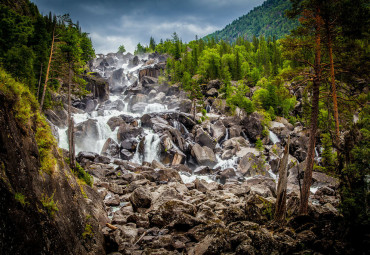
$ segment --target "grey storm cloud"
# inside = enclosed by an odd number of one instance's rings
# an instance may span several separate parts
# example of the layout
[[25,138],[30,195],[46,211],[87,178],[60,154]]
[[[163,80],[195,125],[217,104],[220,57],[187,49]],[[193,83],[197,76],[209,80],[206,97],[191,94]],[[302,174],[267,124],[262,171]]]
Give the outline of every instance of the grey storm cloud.
[[92,39],[94,47],[97,53],[102,53],[115,52],[121,44],[125,45],[127,51],[133,52],[137,43],[148,44],[150,36],[153,36],[158,43],[160,39],[171,38],[172,32],[176,32],[182,40],[187,42],[193,40],[195,36],[202,37],[217,30],[221,29],[235,19],[247,13],[255,7],[263,3],[264,0],[191,0],[187,1],[173,0],[99,0],[30,0],[37,5],[41,13],[46,14],[50,11],[58,15],[69,13],[74,22],[78,21],[84,31],[89,33]]

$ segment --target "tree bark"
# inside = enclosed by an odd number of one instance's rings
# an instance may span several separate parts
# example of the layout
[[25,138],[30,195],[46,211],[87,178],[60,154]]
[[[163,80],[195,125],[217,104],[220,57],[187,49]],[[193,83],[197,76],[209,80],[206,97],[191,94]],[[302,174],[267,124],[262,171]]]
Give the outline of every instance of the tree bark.
[[69,146],[69,150],[70,166],[73,170],[75,167],[75,162],[74,143],[74,125],[73,120],[71,114],[71,91],[72,75],[72,71],[71,62],[69,65],[69,69],[68,88],[68,132]]
[[299,210],[300,214],[308,214],[308,202],[310,193],[310,189],[312,182],[312,172],[314,163],[315,149],[316,131],[317,133],[319,106],[319,99],[321,80],[321,74],[322,70],[321,63],[321,23],[320,8],[317,8],[317,12],[315,18],[315,60],[314,69],[315,75],[313,79],[313,92],[312,99],[311,118],[310,133],[308,151],[306,161],[306,168],[304,173],[303,186],[302,190],[300,208]]
[[41,66],[39,80],[37,94],[37,102],[39,99],[39,95],[41,83],[42,73],[43,65],[41,62]]
[[42,97],[40,105],[40,111],[42,111],[46,91],[48,79],[49,75],[50,67],[52,59],[54,45],[55,37],[55,28],[53,32],[52,43],[50,53],[48,65],[46,75],[43,91]]
[[285,147],[283,159],[282,157],[279,168],[279,178],[277,190],[277,195],[275,213],[275,221],[278,222],[282,222],[285,220],[286,212],[286,207],[287,185],[287,170],[289,154],[290,137],[289,135],[287,143]]
[[331,86],[332,90],[333,108],[333,112],[335,123],[336,143],[337,147],[339,146],[340,142],[340,138],[339,119],[338,109],[337,98],[336,85],[335,80],[335,76],[334,63],[332,49],[332,35],[330,32],[330,28],[328,23],[327,25],[327,35],[329,54],[330,66]]

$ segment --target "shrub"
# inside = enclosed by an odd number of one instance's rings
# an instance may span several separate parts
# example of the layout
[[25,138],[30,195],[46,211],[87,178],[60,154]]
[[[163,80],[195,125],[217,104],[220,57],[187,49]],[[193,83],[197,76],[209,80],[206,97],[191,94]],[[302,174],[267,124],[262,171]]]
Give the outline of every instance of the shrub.
[[41,201],[43,206],[50,217],[54,218],[55,214],[55,212],[59,211],[57,204],[57,202],[54,202],[53,198],[54,194],[53,192],[52,196],[49,197],[45,194],[42,195]]

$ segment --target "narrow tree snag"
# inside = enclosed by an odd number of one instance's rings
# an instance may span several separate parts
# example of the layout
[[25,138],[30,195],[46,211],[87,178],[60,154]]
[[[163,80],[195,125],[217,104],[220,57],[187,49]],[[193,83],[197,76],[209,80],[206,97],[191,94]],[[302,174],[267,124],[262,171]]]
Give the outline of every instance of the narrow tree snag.
[[48,65],[46,75],[43,91],[42,97],[40,105],[40,111],[42,110],[45,96],[47,85],[49,74],[52,58],[54,45],[55,37],[55,30],[54,28],[52,39],[52,43],[50,53]]
[[321,80],[321,74],[322,70],[321,63],[321,23],[320,8],[317,8],[317,12],[315,18],[315,57],[314,70],[315,74],[313,80],[313,89],[311,115],[310,135],[306,162],[306,168],[304,174],[303,184],[299,214],[307,214],[308,210],[308,202],[310,193],[310,189],[312,181],[312,172],[314,163],[315,149],[315,144],[318,120],[319,106],[319,99]]
[[279,178],[277,190],[277,196],[275,212],[275,221],[278,222],[282,222],[285,220],[286,212],[286,207],[287,185],[287,170],[289,154],[290,136],[288,138],[287,144],[286,144],[283,157],[280,162],[279,171]]
[[71,62],[69,65],[69,69],[68,88],[68,132],[69,146],[69,150],[70,166],[73,170],[75,167],[75,162],[74,143],[74,125],[73,120],[71,114],[71,97],[72,69]]
[[333,58],[332,41],[332,36],[330,32],[330,28],[328,24],[327,26],[327,36],[329,53],[330,65],[331,85],[332,90],[333,106],[333,112],[335,123],[336,142],[336,146],[339,146],[340,142],[339,118],[338,110],[337,97],[335,79],[334,62]]
[[39,99],[39,95],[41,83],[42,73],[43,65],[41,62],[41,66],[39,80],[37,94],[37,102]]

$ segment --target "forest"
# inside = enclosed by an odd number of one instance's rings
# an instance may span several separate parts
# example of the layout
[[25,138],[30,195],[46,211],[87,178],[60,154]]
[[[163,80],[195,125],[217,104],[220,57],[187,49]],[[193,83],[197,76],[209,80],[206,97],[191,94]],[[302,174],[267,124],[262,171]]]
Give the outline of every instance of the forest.
[[[102,82],[109,95],[108,81],[97,72],[111,65],[102,56],[96,56],[91,39],[69,15],[41,15],[36,5],[26,0],[14,1],[2,1],[0,5],[0,127],[6,127],[1,135],[0,162],[0,187],[6,201],[18,212],[34,212],[30,226],[40,226],[39,230],[63,228],[62,221],[54,220],[56,215],[64,220],[76,216],[66,226],[76,232],[76,239],[83,249],[107,242],[106,251],[125,250],[129,242],[136,250],[138,242],[142,241],[152,225],[163,227],[154,229],[157,239],[164,227],[167,231],[188,230],[208,223],[195,220],[195,206],[183,201],[175,200],[154,210],[148,197],[141,186],[149,184],[153,189],[168,184],[173,176],[181,178],[176,171],[154,160],[133,166],[134,154],[146,149],[145,138],[138,142],[137,137],[156,137],[162,154],[186,158],[195,157],[193,148],[201,147],[196,139],[203,124],[208,122],[209,106],[225,102],[223,117],[262,116],[262,134],[250,144],[265,161],[263,153],[277,148],[267,144],[271,122],[283,118],[292,127],[291,134],[295,133],[296,128],[305,132],[307,139],[307,153],[299,184],[299,216],[310,214],[310,191],[315,171],[339,180],[339,210],[345,232],[337,234],[350,243],[351,248],[366,253],[364,245],[368,243],[370,222],[369,206],[370,196],[370,93],[369,89],[370,59],[370,6],[367,0],[269,0],[221,30],[207,36],[185,43],[175,31],[170,38],[156,42],[152,35],[148,45],[139,42],[133,55],[127,53],[124,45],[119,46],[117,53],[107,54],[111,62],[124,60],[126,69],[142,64],[144,72],[156,65],[147,60],[139,60],[138,56],[165,56],[166,60],[158,76],[144,79],[139,75],[124,72],[123,64],[118,68],[110,66],[111,82],[115,73],[122,80],[137,79],[125,93],[130,108],[138,104],[144,108],[142,117],[124,115],[114,116],[107,130],[118,138],[118,144],[110,137],[104,147],[116,144],[119,158],[125,151],[130,155],[113,169],[110,159],[97,153],[75,154],[74,133],[83,132],[95,125],[99,136],[101,131],[97,120],[89,120],[86,116],[93,118],[92,110],[103,120],[104,110],[111,111],[112,100],[99,101],[87,88],[86,76]],[[142,90],[152,94],[154,102],[161,87],[176,100],[191,102],[189,112],[180,116],[188,127],[180,127],[185,135],[173,127],[146,135],[140,125],[167,127],[172,115],[144,112],[149,108],[139,98],[150,98]],[[66,111],[65,137],[68,141],[69,151],[59,148],[44,115],[46,111]],[[14,176],[7,152],[11,155],[27,155],[27,167],[34,159],[38,185],[33,185],[29,195],[19,184],[32,174],[32,168],[13,167],[20,177]],[[107,197],[108,191],[114,193],[109,199],[117,199],[107,206],[132,204],[124,217],[111,221],[93,180]],[[178,217],[171,224],[165,221],[173,214],[163,211],[170,208],[175,215],[177,203],[184,207],[193,216]],[[272,221],[272,210],[267,199],[260,199],[263,217]],[[190,194],[202,194],[200,180],[191,185],[181,183]],[[120,239],[122,247],[112,241],[114,233],[128,230],[134,225],[134,230]],[[73,119],[74,113],[86,117],[85,126],[78,124],[76,129]],[[10,140],[21,137],[14,146],[18,148],[24,146],[32,152],[23,150],[12,151]],[[223,220],[229,224],[239,217],[233,210],[230,217],[225,213]],[[217,235],[227,235],[224,225],[217,225]],[[219,140],[204,132],[202,136],[219,145]],[[93,110],[77,109],[81,105],[87,106],[87,100],[92,102]],[[248,226],[248,232],[261,228],[259,222]],[[187,242],[194,246],[197,237],[193,232]],[[88,167],[93,164],[96,168],[88,173],[77,161]],[[9,210],[2,204],[0,214],[8,217]],[[288,165],[289,145],[287,141],[284,160]],[[107,222],[123,222],[129,225],[116,227]],[[185,244],[179,248],[174,245],[169,249],[185,252]],[[314,160],[318,144],[320,149],[320,161]],[[303,252],[307,248],[302,245],[291,250]],[[11,232],[10,223],[4,221],[5,231]],[[206,88],[209,83],[220,84],[217,88]],[[98,219],[104,221],[104,232],[100,229]],[[173,175],[159,178],[166,170]],[[192,147],[186,148],[185,143],[192,139]],[[163,216],[159,221],[151,210]],[[97,172],[103,176],[101,180],[93,176]],[[54,233],[49,240],[57,240],[58,235]],[[70,251],[75,249],[73,243],[68,243]],[[202,236],[197,242],[201,243],[208,238]],[[20,216],[17,222],[27,226]],[[90,70],[94,63],[98,63],[95,71]],[[57,231],[68,237],[69,232]],[[199,119],[195,118],[197,112],[203,116]],[[13,166],[22,161],[14,159]],[[176,188],[166,186],[172,193]],[[168,150],[165,143],[174,145]],[[107,107],[98,113],[98,107]],[[187,99],[180,98],[183,91]],[[237,198],[248,195],[238,193]],[[288,221],[284,213],[282,221]],[[156,165],[163,168],[157,172]],[[135,224],[143,228],[138,231]],[[204,171],[211,171],[208,165]],[[75,174],[77,181],[70,177]]]

